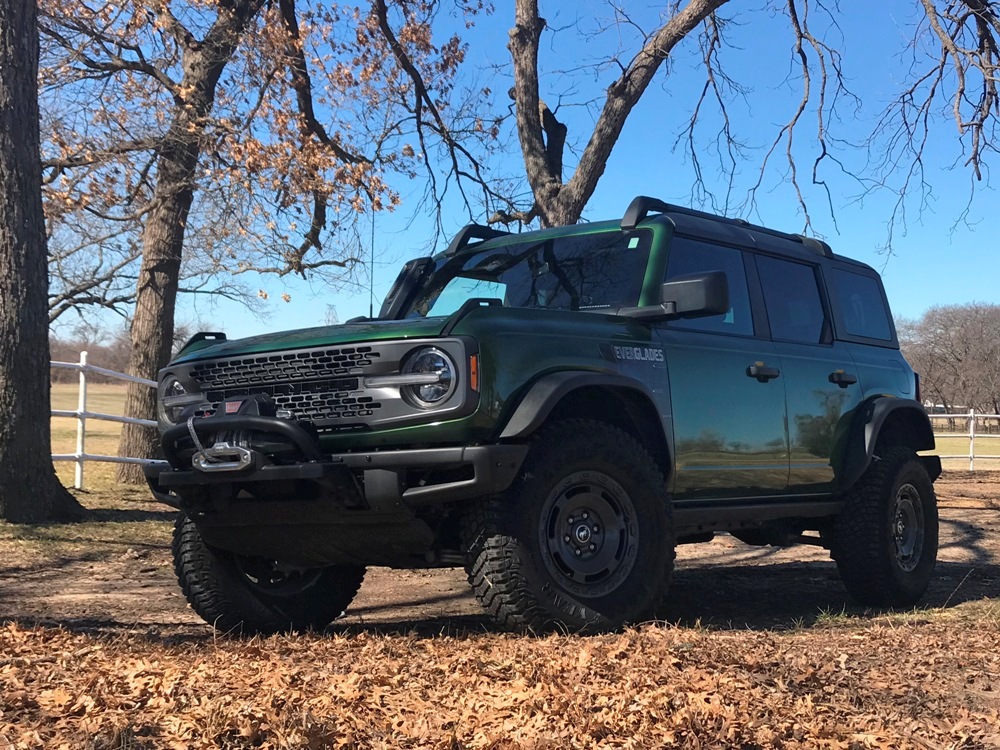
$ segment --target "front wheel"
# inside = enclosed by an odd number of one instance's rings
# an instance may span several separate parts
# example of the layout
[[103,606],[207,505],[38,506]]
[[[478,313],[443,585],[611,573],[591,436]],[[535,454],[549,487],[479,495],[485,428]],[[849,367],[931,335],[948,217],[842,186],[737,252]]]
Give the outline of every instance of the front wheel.
[[196,613],[219,631],[236,634],[266,634],[290,631],[320,630],[342,614],[357,593],[365,574],[365,567],[344,565],[305,569],[288,566],[266,558],[238,555],[206,545],[192,520],[182,513],[175,523],[172,545],[175,572],[185,596]]
[[539,434],[513,487],[503,496],[484,499],[466,514],[464,526],[468,578],[480,603],[502,626],[516,630],[544,631],[557,626],[572,631],[601,631],[652,617],[666,590],[672,569],[674,545],[670,506],[661,472],[648,452],[633,437],[606,423],[584,420],[567,420],[551,425]]
[[914,450],[894,446],[876,457],[859,481],[847,494],[847,501],[832,529],[831,552],[848,592],[862,604],[875,607],[908,607],[914,605],[925,593],[935,566],[938,542],[938,511],[932,482]]

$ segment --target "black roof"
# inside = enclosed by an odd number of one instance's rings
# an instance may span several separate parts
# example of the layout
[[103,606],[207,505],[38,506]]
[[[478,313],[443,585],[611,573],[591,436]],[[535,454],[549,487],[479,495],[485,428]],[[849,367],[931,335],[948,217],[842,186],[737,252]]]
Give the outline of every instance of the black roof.
[[753,224],[743,219],[725,217],[698,210],[667,203],[647,196],[637,196],[630,204],[621,222],[621,229],[631,231],[652,212],[668,215],[679,232],[693,234],[710,239],[718,238],[745,244],[748,238],[756,245],[761,245],[760,240],[766,238],[765,245],[772,239],[783,240],[815,254],[833,258],[833,251],[825,241],[797,234],[784,232]]
[[[870,266],[859,261],[835,254],[829,244],[820,239],[773,229],[751,223],[743,219],[731,218],[665,202],[648,196],[638,196],[632,200],[619,224],[622,231],[631,231],[648,219],[670,222],[676,234],[726,244],[755,248],[787,256],[803,258],[828,258],[870,270]],[[496,238],[528,238],[538,233],[565,232],[594,225],[590,223],[515,234],[476,224],[468,224],[455,236],[444,254],[450,256],[472,250]]]

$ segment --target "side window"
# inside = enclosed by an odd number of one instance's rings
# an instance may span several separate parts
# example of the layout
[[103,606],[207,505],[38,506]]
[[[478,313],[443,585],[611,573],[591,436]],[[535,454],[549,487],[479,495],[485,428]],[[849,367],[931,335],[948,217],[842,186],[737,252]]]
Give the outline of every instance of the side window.
[[685,237],[675,237],[671,242],[665,281],[679,276],[708,271],[722,271],[726,272],[729,289],[730,307],[727,313],[720,315],[672,321],[667,325],[673,328],[753,336],[754,330],[742,251],[733,248],[696,241]]
[[833,269],[833,275],[835,292],[843,321],[845,332],[850,335],[888,341],[892,340],[892,331],[884,301],[878,281],[872,277],[840,269]]
[[814,268],[809,265],[758,255],[756,261],[763,291],[772,338],[776,340],[815,344],[821,341],[825,319],[823,308]]

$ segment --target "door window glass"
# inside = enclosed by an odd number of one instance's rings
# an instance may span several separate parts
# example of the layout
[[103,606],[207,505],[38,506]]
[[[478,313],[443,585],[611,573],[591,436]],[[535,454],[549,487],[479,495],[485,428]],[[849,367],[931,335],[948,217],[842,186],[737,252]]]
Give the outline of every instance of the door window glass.
[[742,251],[734,248],[711,244],[682,237],[675,237],[671,242],[666,276],[666,280],[691,274],[714,271],[722,271],[726,273],[729,291],[730,308],[725,314],[672,321],[668,325],[673,328],[745,335],[753,335],[754,331]]
[[772,338],[778,340],[806,343],[820,343],[824,327],[825,317],[814,268],[809,265],[759,255],[756,260],[764,296]]

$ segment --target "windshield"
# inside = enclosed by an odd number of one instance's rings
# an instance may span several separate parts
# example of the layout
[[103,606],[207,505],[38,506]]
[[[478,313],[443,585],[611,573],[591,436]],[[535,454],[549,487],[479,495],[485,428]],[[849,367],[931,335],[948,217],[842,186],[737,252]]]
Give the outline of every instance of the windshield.
[[466,301],[473,298],[497,299],[509,307],[579,310],[625,307],[637,305],[647,263],[651,234],[647,229],[628,233],[619,231],[549,239],[541,242],[514,244],[472,254],[439,259],[433,273],[413,303],[407,317],[444,316],[456,311]]

